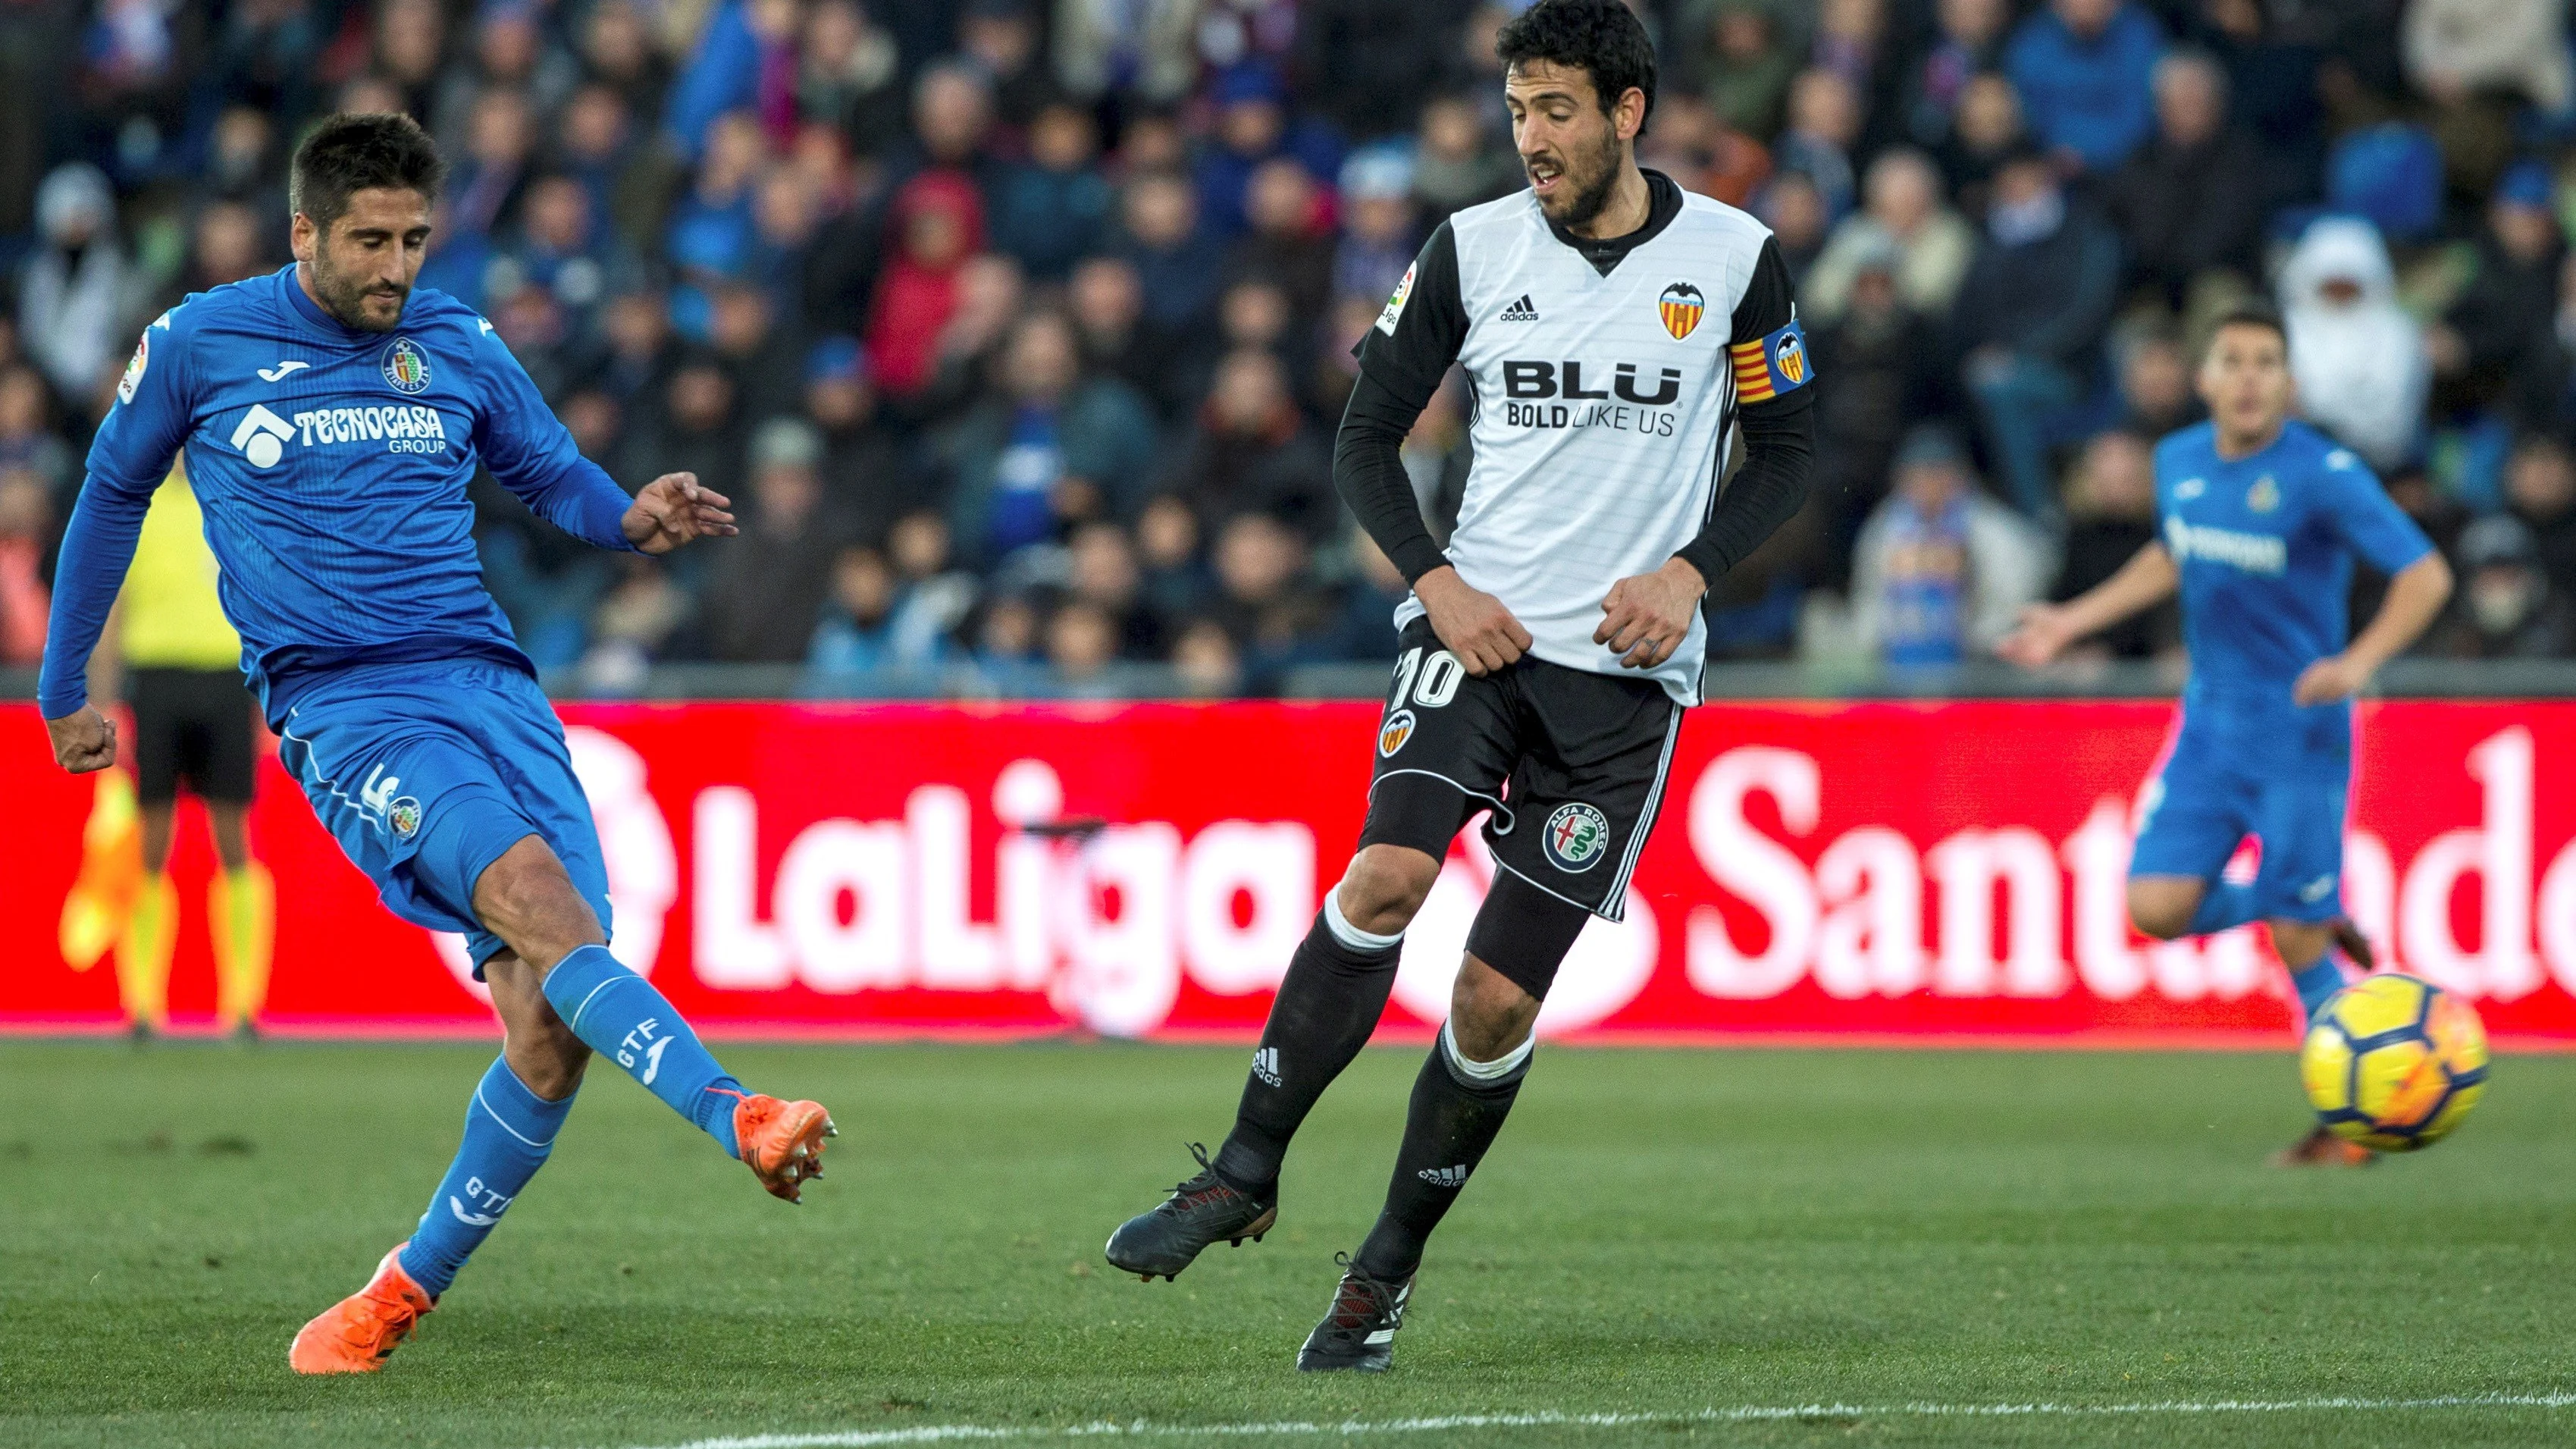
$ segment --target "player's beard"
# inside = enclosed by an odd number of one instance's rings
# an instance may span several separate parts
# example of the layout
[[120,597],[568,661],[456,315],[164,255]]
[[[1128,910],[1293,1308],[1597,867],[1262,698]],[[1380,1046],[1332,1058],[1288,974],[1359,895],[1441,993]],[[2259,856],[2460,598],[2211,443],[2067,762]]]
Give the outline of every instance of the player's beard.
[[[358,279],[335,272],[327,260],[327,249],[316,248],[311,270],[314,293],[326,311],[345,326],[357,331],[390,332],[399,327],[404,306],[410,287]],[[396,305],[391,316],[379,321],[368,313],[364,304],[371,295],[392,296]]]
[[[1604,141],[1592,154],[1593,170],[1562,204],[1562,210],[1549,213],[1551,220],[1568,231],[1588,226],[1599,217],[1609,203],[1621,173],[1622,143],[1614,132],[1605,132]],[[1579,176],[1570,166],[1566,178],[1571,182]]]

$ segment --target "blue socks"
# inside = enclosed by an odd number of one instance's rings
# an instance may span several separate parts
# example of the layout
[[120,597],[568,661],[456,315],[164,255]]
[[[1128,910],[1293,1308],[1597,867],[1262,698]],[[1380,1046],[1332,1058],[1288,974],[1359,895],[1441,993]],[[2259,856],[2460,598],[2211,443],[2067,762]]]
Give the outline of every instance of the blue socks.
[[2340,952],[2330,948],[2307,968],[2292,968],[2291,975],[2294,988],[2301,1005],[2303,1023],[2312,1021],[2329,998],[2346,985]]
[[2189,935],[2214,935],[2256,919],[2255,895],[2252,885],[2231,883],[2214,879],[2208,882],[2203,898],[2189,925]]
[[467,1107],[464,1141],[399,1259],[404,1270],[432,1298],[444,1293],[457,1273],[550,1154],[552,1144],[573,1104],[571,1095],[560,1101],[543,1100],[521,1083],[504,1060],[495,1059]]
[[739,1082],[721,1067],[661,993],[614,958],[605,946],[590,944],[565,956],[544,979],[543,994],[579,1039],[626,1070],[657,1097],[707,1133],[728,1156],[739,1157],[733,1115],[744,1094]]

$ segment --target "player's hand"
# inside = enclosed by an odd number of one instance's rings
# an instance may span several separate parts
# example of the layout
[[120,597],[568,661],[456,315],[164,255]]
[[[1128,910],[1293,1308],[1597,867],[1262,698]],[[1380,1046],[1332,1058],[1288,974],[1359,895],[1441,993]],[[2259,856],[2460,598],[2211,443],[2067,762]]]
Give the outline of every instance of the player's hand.
[[2347,699],[2357,694],[2368,682],[2371,671],[2347,655],[2338,654],[2317,660],[2302,671],[2293,686],[2293,701],[2300,706],[2309,706]]
[[2039,603],[2025,606],[2020,612],[2018,626],[1995,645],[1996,655],[2024,668],[2039,668],[2051,662],[2075,637],[2067,609],[2062,605]]
[[1614,584],[1601,604],[1605,617],[1592,638],[1620,656],[1624,668],[1651,669],[1669,659],[1685,639],[1706,589],[1706,581],[1694,565],[1676,556],[1652,573],[1622,579]]
[[115,725],[93,706],[86,705],[72,714],[46,722],[55,758],[61,767],[74,774],[93,772],[113,765],[118,757]]
[[738,532],[728,498],[701,487],[694,474],[684,472],[662,475],[640,491],[622,520],[622,533],[641,553],[661,555],[697,538],[731,536]]
[[1414,588],[1439,639],[1472,676],[1483,677],[1511,666],[1532,646],[1533,638],[1500,600],[1465,583],[1453,567],[1443,566],[1423,575]]

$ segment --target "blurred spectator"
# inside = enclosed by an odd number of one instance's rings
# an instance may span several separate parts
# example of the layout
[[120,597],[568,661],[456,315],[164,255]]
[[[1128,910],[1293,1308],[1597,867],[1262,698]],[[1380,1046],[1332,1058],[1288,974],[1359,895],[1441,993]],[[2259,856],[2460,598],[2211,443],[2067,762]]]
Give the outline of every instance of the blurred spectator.
[[987,198],[999,179],[999,167],[986,148],[994,120],[990,79],[982,69],[959,59],[926,66],[915,83],[912,106],[912,134],[893,154],[889,165],[899,180],[926,170],[941,169],[966,175]]
[[950,518],[962,554],[989,565],[998,563],[1024,547],[1053,540],[1065,524],[1106,516],[1153,470],[1155,440],[1151,416],[1134,392],[1112,378],[1086,377],[1071,323],[1053,311],[1024,317],[1009,334],[991,395],[934,440],[934,450],[950,477]]
[[2020,95],[2032,130],[2040,142],[2086,170],[2104,173],[2116,168],[2147,138],[2154,120],[2150,76],[2164,45],[2163,31],[2147,8],[2131,0],[2052,0],[2020,26],[2006,48],[2004,68]]
[[475,238],[491,238],[516,219],[516,207],[527,179],[535,143],[535,119],[528,97],[519,90],[495,86],[477,93],[467,111],[462,157],[450,173],[443,196],[449,210],[449,226]]
[[0,472],[28,472],[39,478],[60,497],[69,498],[72,485],[78,480],[78,461],[67,444],[52,430],[52,404],[44,381],[34,370],[20,363],[0,369]]
[[1914,143],[1927,149],[1944,147],[1951,139],[1955,117],[1972,78],[1997,66],[2011,12],[2009,0],[1938,0],[1934,8],[1934,32],[1927,46],[1903,76],[1900,100],[1902,130]]
[[1395,613],[1412,592],[1401,571],[1389,560],[1363,528],[1351,527],[1347,538],[1356,575],[1346,587],[1340,615],[1329,637],[1319,642],[1318,653],[1328,659],[1348,661],[1394,660],[1399,653],[1399,633],[1393,621]]
[[2175,51],[2156,64],[2154,87],[2156,130],[2110,179],[2107,193],[2110,218],[2126,243],[2127,274],[2132,284],[2153,289],[2169,308],[2184,305],[2196,280],[2220,268],[2251,275],[2273,183],[2266,173],[2266,161],[2249,139],[2229,128],[2225,73],[2214,60],[2199,52]]
[[1955,350],[1965,357],[1963,380],[1979,406],[1991,455],[2016,507],[2035,519],[2055,512],[2048,453],[2059,429],[2088,386],[2088,361],[2095,356],[2115,299],[2118,270],[2117,238],[2080,207],[2072,207],[2047,158],[2027,150],[1997,173],[1983,246],[1958,294],[1952,320]]
[[746,421],[756,423],[794,410],[799,401],[804,352],[767,292],[744,281],[730,280],[713,287],[709,295],[708,341],[711,351],[733,380],[738,410]]
[[1031,281],[1050,283],[1064,281],[1075,262],[1098,251],[1106,238],[1114,195],[1098,168],[1096,125],[1090,114],[1068,103],[1054,103],[1038,111],[1029,127],[1027,163],[1005,171],[993,197],[993,239],[995,247],[1017,259]]
[[804,417],[816,430],[823,446],[820,468],[825,494],[824,511],[842,535],[873,543],[882,539],[913,499],[894,444],[876,424],[876,402],[862,347],[848,336],[832,336],[815,343],[804,365]]
[[1772,148],[1776,166],[1805,174],[1815,185],[1825,204],[1829,220],[1839,220],[1853,205],[1857,185],[1850,153],[1859,139],[1863,117],[1860,98],[1852,82],[1835,71],[1820,68],[1803,71],[1792,85],[1788,124]]
[[2537,560],[2557,596],[2576,601],[2576,462],[2563,442],[2546,434],[2525,438],[2513,452],[2505,474],[2505,499],[2508,512],[2530,531]]
[[873,21],[867,7],[858,0],[818,0],[805,16],[795,93],[801,117],[833,127],[861,154],[873,155],[901,132],[905,103],[895,39]]
[[[2158,536],[2153,455],[2150,440],[2134,432],[2115,430],[2099,434],[2089,443],[2067,486],[2066,510],[2069,522],[2062,563],[2048,597],[2056,603],[2071,600],[2111,577]],[[2168,600],[2095,635],[2076,648],[2079,654],[2145,660],[2179,643],[2179,619],[2175,602]]]
[[269,271],[275,263],[269,249],[271,233],[256,208],[245,202],[220,199],[205,206],[198,214],[192,234],[188,262],[177,291],[183,294],[202,291]]
[[1790,86],[1800,67],[1794,39],[1781,16],[1767,0],[1695,0],[1681,8],[1686,62],[1699,78],[1699,90],[1727,127],[1761,138],[1770,138],[1780,131]]
[[39,243],[18,281],[17,314],[27,353],[61,395],[87,405],[122,361],[132,341],[125,327],[139,282],[117,235],[114,197],[106,175],[84,162],[61,165],[46,176],[35,197]]
[[1963,218],[1943,204],[1940,176],[1922,152],[1904,149],[1885,152],[1872,163],[1867,174],[1865,209],[1841,222],[1800,284],[1800,315],[1815,322],[1830,322],[1844,311],[1861,260],[1891,261],[1902,304],[1925,317],[1945,317],[1977,249],[1976,233]]
[[1217,78],[1210,99],[1216,111],[1211,143],[1203,147],[1193,173],[1203,226],[1222,239],[1231,239],[1246,229],[1248,191],[1256,173],[1276,161],[1292,161],[1310,173],[1329,172],[1339,161],[1338,148],[1329,135],[1291,122],[1284,83],[1274,68],[1261,62],[1249,62],[1233,67]]
[[1386,136],[1409,128],[1422,84],[1440,74],[1465,6],[1457,0],[1416,0],[1394,5],[1382,0],[1301,0],[1297,14],[1295,71],[1306,80],[1313,103],[1346,134],[1357,137]]
[[2286,199],[2311,197],[2321,169],[2326,131],[2321,102],[2321,53],[2313,24],[2293,28],[2274,20],[2260,0],[2202,0],[2203,21],[2196,38],[2213,53],[2227,73],[2231,115],[2250,132],[2272,163]]
[[2134,335],[2115,351],[2122,427],[2154,441],[2197,421],[2203,410],[2196,391],[2191,360],[2178,337],[2165,332],[2151,331]]
[[1301,532],[1311,544],[1339,531],[1340,517],[1327,447],[1307,433],[1280,360],[1269,353],[1246,349],[1230,354],[1220,366],[1195,429],[1177,454],[1161,488],[1192,506],[1210,533],[1235,514],[1251,509],[1267,513]]
[[1195,33],[1200,7],[1198,0],[1057,0],[1053,44],[1056,77],[1066,90],[1087,102],[1114,91],[1129,92],[1149,105],[1170,105],[1185,97],[1196,77]]
[[1881,660],[1898,667],[1947,667],[1987,651],[2013,627],[2020,607],[2037,599],[2053,565],[2045,539],[2029,524],[1978,491],[1956,439],[1928,425],[1910,433],[1897,458],[1895,491],[1861,531],[1854,563],[1853,603],[1855,631]]
[[1146,603],[1136,550],[1126,530],[1112,521],[1094,521],[1077,527],[1069,541],[1069,590],[1072,601],[1097,609],[1111,625],[1118,656],[1136,660],[1160,659],[1165,647],[1167,621]]
[[635,0],[593,0],[581,24],[578,46],[583,75],[589,82],[607,88],[620,99],[635,126],[649,129],[659,121],[670,86],[671,64],[655,45]]
[[2565,114],[2576,100],[2576,78],[2571,78],[2566,0],[2413,0],[2406,12],[2403,35],[2405,64],[2410,81],[2444,105],[2458,105],[2480,90],[2518,93],[2551,114]]
[[977,605],[982,589],[975,577],[955,564],[947,521],[939,511],[925,508],[907,514],[896,522],[886,538],[886,555],[896,570],[899,592],[893,621],[894,645],[899,658],[928,661],[948,656],[953,635]]
[[1037,601],[1022,592],[995,595],[985,600],[973,627],[972,660],[986,687],[1007,694],[1044,695],[1053,692],[1053,681],[1040,658],[1043,620]]
[[2024,148],[2028,135],[2019,95],[2002,75],[1989,72],[1973,78],[1964,90],[1950,137],[1940,155],[1956,208],[1968,216],[1983,216],[1990,202],[1993,177],[2004,163]]
[[689,624],[697,603],[679,581],[677,572],[635,555],[616,561],[621,576],[602,596],[591,617],[591,642],[578,667],[585,688],[606,694],[632,693],[642,685],[645,671],[662,657]]
[[1435,541],[1445,547],[1457,524],[1473,455],[1468,435],[1461,374],[1453,371],[1437,388],[1401,444],[1400,456],[1424,521]]
[[619,400],[628,401],[664,383],[674,349],[667,304],[658,292],[636,289],[620,293],[609,302],[603,314],[602,331],[608,348],[598,370],[597,381]]
[[1188,625],[1175,644],[1171,660],[1181,689],[1187,694],[1202,698],[1226,697],[1241,693],[1244,683],[1240,651],[1224,627],[1211,621],[1203,620]]
[[2559,275],[2566,250],[2555,208],[2555,184],[2546,167],[2537,162],[2523,162],[2507,172],[2488,206],[2486,226],[2474,247],[2474,275],[2425,338],[2443,412],[2483,407],[2502,399],[2520,368],[2546,343],[2559,306]]
[[1118,657],[1119,634],[1117,624],[1102,608],[1086,599],[1076,598],[1059,605],[1046,622],[1046,662],[1053,673],[1051,692],[1070,697],[1085,698],[1116,697],[1119,691],[1111,670]]
[[692,54],[671,85],[663,124],[681,153],[693,157],[703,150],[717,117],[738,112],[750,115],[777,142],[791,134],[796,115],[796,32],[800,11],[798,0],[720,0]]
[[2477,659],[2561,659],[2576,657],[2576,602],[2555,587],[2541,566],[2530,530],[2511,515],[2492,515],[2469,524],[2459,540],[2457,565],[2461,583],[2446,617],[2437,625],[2425,651],[2443,657]]
[[1419,247],[1412,198],[1412,165],[1409,157],[1393,147],[1382,147],[1356,152],[1341,170],[1340,189],[1344,213],[1344,234],[1333,262],[1333,289],[1337,295],[1362,297],[1381,302],[1390,296],[1412,264]]
[[528,187],[518,237],[507,253],[529,283],[548,292],[573,317],[576,328],[587,332],[607,292],[609,253],[594,211],[591,193],[576,179],[559,173],[539,177]]
[[[1336,251],[1314,180],[1298,161],[1282,156],[1266,162],[1253,173],[1247,192],[1248,233],[1234,243],[1230,260],[1231,276],[1267,280],[1282,289],[1294,314],[1310,318],[1320,315],[1329,300],[1335,280]],[[1403,210],[1409,222],[1409,203]]]
[[488,0],[476,10],[466,55],[450,67],[440,86],[429,122],[442,143],[452,148],[465,139],[466,115],[479,96],[495,90],[519,93],[535,113],[556,111],[580,76],[573,58],[549,42],[541,26],[542,13],[532,0]]
[[982,71],[990,85],[997,121],[1015,136],[1029,127],[1054,90],[1039,53],[1040,28],[1032,12],[1033,0],[968,0],[959,21],[958,38],[961,56]]
[[436,98],[435,87],[445,58],[446,24],[445,8],[436,0],[385,0],[373,10],[375,74],[390,84],[402,97],[398,108],[418,118],[432,115]]
[[926,676],[949,660],[952,650],[943,630],[931,633],[905,628],[905,587],[883,554],[875,548],[856,545],[842,549],[833,562],[831,589],[805,659],[808,669],[823,687],[848,688],[870,675]]
[[54,543],[52,491],[44,479],[29,468],[0,467],[0,664],[31,668],[43,658],[51,596],[45,580]]
[[775,419],[761,426],[751,447],[752,478],[746,507],[741,508],[741,534],[711,543],[702,626],[709,658],[726,662],[792,662],[806,658],[824,598],[831,586],[838,541],[823,514],[822,441],[811,425],[797,419]]
[[1148,605],[1166,620],[1177,621],[1197,615],[1213,588],[1213,579],[1199,553],[1203,535],[1196,514],[1184,501],[1165,495],[1150,500],[1137,516],[1136,541],[1143,595]]
[[1306,582],[1307,551],[1299,533],[1267,514],[1253,512],[1236,515],[1219,531],[1213,555],[1218,591],[1210,612],[1244,650],[1253,688],[1265,691],[1275,688],[1277,671],[1319,657],[1319,644],[1334,619],[1330,599]]
[[1086,368],[1100,374],[1117,377],[1146,396],[1156,392],[1164,361],[1142,329],[1144,298],[1142,285],[1134,265],[1120,257],[1098,256],[1083,259],[1074,269],[1067,295],[1071,318],[1076,327]]
[[209,153],[204,174],[199,179],[202,195],[251,205],[276,207],[284,180],[274,123],[267,112],[245,105],[233,105],[218,115],[208,142]]
[[1493,143],[1476,102],[1464,95],[1437,95],[1425,104],[1420,117],[1413,192],[1428,214],[1437,217],[1507,194],[1521,184],[1521,170],[1507,150]]
[[1190,183],[1174,173],[1156,171],[1129,179],[1119,208],[1125,236],[1119,254],[1133,267],[1142,288],[1143,318],[1158,347],[1185,345],[1192,329],[1203,321],[1223,276],[1224,256],[1220,241],[1200,226],[1196,198]]
[[1801,280],[1824,248],[1832,218],[1826,199],[1814,180],[1803,171],[1785,170],[1773,176],[1752,199],[1751,211],[1769,227],[1794,281]]
[[2291,365],[2304,415],[2384,472],[2408,461],[2418,449],[2431,377],[2423,329],[2397,300],[2395,275],[2385,246],[2368,222],[2330,216],[2309,226],[2281,271],[2278,290],[2290,340]]
[[1812,497],[1822,514],[1828,549],[1820,584],[1839,587],[1847,573],[1850,550],[1860,528],[1885,495],[1891,462],[1908,425],[1934,413],[1940,388],[1936,377],[1937,335],[1928,319],[1904,305],[1898,279],[1903,262],[1893,241],[1877,237],[1845,249],[1850,278],[1840,311],[1810,334],[1818,371],[1836,381],[1817,395],[1818,466]]
[[906,400],[929,385],[936,374],[940,334],[957,306],[960,268],[983,247],[982,205],[971,183],[953,171],[926,171],[910,179],[896,195],[890,224],[896,252],[880,280],[867,335],[872,370],[882,392]]
[[611,470],[632,492],[663,473],[684,471],[695,474],[703,487],[738,500],[745,431],[737,410],[737,392],[731,377],[712,355],[696,352],[669,373],[660,408],[641,407],[633,410],[642,425],[632,430],[622,465]]

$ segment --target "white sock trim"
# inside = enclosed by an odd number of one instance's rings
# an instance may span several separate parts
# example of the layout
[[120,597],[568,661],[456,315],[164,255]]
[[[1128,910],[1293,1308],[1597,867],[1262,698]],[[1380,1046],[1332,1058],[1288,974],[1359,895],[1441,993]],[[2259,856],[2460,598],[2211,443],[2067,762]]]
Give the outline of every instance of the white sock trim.
[[1400,946],[1404,934],[1380,935],[1360,930],[1347,919],[1338,904],[1339,882],[1327,893],[1323,906],[1323,915],[1328,930],[1341,945],[1354,952],[1379,953]]
[[1454,1073],[1465,1079],[1481,1082],[1497,1081],[1513,1074],[1529,1060],[1535,1045],[1534,1033],[1501,1058],[1490,1062],[1475,1062],[1464,1057],[1456,1042],[1451,1022],[1445,1020],[1438,1039],[1445,1061]]

